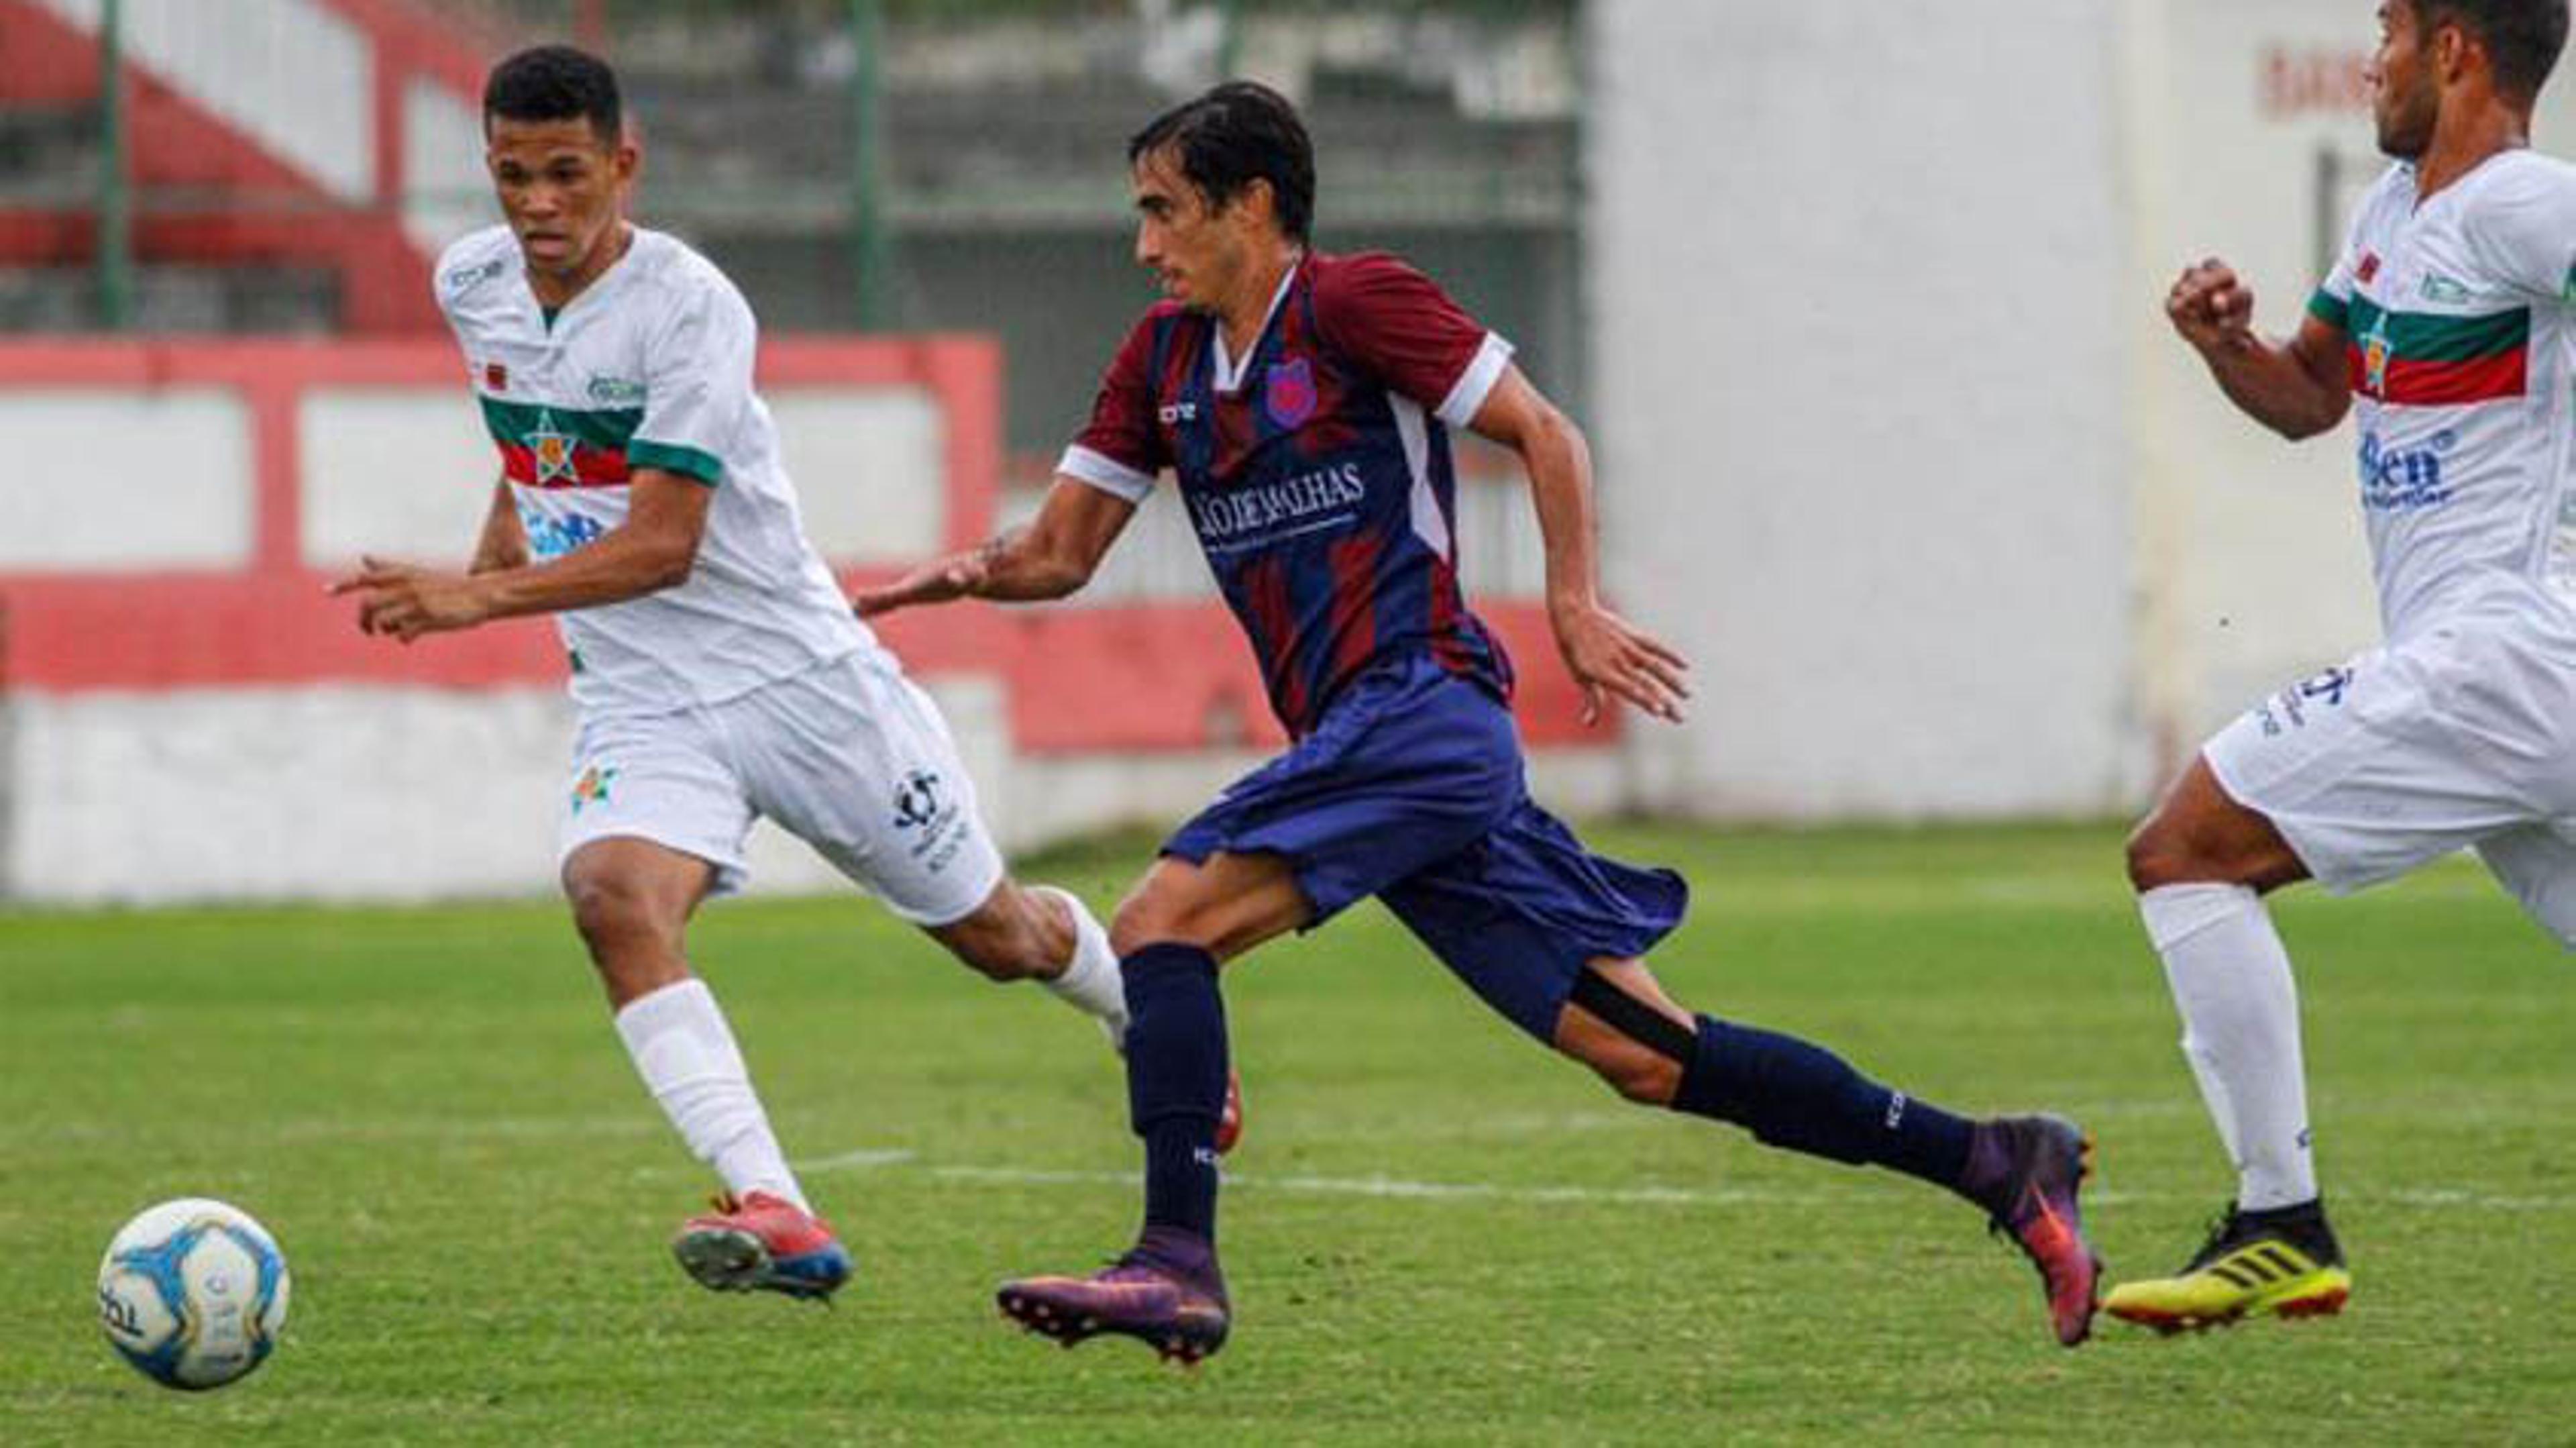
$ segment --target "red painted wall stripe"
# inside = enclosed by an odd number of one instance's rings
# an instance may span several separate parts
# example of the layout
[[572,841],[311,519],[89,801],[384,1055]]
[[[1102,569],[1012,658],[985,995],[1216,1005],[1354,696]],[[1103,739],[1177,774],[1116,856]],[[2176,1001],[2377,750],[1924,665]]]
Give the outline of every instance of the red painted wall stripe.
[[[0,572],[0,688],[62,694],[334,684],[476,688],[555,686],[565,677],[561,649],[550,620],[511,620],[405,647],[357,633],[353,606],[324,596],[328,579],[301,560],[295,414],[309,389],[384,386],[457,388],[464,428],[462,363],[447,342],[136,342],[84,340],[0,344],[0,389],[222,387],[243,394],[251,413],[257,513],[251,563],[237,571],[100,573]],[[1040,754],[1274,746],[1281,741],[1247,640],[1213,591],[1204,600],[1130,605],[1015,608],[971,603],[881,619],[878,631],[916,673],[973,672],[1005,679],[1015,746]],[[961,547],[991,531],[1000,467],[1000,354],[988,339],[936,336],[899,339],[772,339],[760,355],[763,387],[921,385],[938,401],[946,425],[949,544]],[[1517,706],[1526,736],[1536,745],[1606,744],[1616,730],[1582,730],[1577,692],[1558,668],[1522,680]],[[1478,610],[1526,658],[1553,658],[1541,604],[1488,600]],[[894,575],[883,568],[843,574],[853,589]]]

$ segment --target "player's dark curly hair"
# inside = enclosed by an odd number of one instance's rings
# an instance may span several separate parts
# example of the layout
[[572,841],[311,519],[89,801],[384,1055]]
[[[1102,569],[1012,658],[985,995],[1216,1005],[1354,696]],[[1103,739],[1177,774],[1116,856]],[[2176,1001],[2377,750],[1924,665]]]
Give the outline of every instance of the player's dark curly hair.
[[1269,182],[1279,227],[1290,239],[1306,242],[1312,218],[1315,177],[1312,145],[1294,106],[1278,92],[1256,82],[1230,80],[1159,115],[1129,140],[1127,154],[1131,166],[1150,153],[1170,148],[1184,177],[1213,205],[1224,205],[1257,180]]
[[2534,101],[2565,47],[2570,24],[2567,0],[2412,0],[2419,24],[2426,31],[2441,23],[2456,23],[2485,46],[2497,89],[2508,97],[2525,102]]
[[622,135],[622,104],[615,72],[603,59],[567,45],[543,45],[519,51],[498,63],[488,77],[482,105],[486,127],[496,118],[524,121],[586,119],[604,144],[614,145]]

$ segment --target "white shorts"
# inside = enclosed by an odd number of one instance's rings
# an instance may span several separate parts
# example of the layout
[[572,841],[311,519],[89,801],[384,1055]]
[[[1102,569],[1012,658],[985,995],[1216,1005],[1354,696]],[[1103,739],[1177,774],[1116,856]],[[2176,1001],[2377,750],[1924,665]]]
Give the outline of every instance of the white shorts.
[[2467,618],[2365,653],[2266,699],[2207,741],[2202,754],[2229,797],[2269,818],[2316,880],[2338,894],[2389,879],[2454,850],[2475,846],[2494,874],[2541,923],[2576,949],[2576,712],[2576,642],[2511,620]]
[[802,840],[904,919],[925,926],[948,924],[977,910],[1003,877],[1002,859],[977,809],[974,790],[938,708],[882,650],[863,650],[722,702],[656,715],[591,717],[580,724],[558,858],[602,837],[640,837],[705,860],[716,868],[715,893],[733,893],[748,879],[743,846],[753,822],[765,816]]

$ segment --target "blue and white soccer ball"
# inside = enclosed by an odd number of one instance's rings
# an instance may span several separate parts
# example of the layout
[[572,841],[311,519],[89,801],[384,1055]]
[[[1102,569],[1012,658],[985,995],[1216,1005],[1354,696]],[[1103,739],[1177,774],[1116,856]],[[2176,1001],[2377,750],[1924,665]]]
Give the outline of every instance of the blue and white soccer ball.
[[99,1268],[98,1299],[103,1330],[115,1349],[138,1370],[169,1387],[191,1390],[214,1388],[236,1380],[256,1368],[270,1354],[286,1316],[290,1287],[286,1263],[273,1237],[247,1213],[215,1199],[187,1198],[160,1203],[135,1216],[115,1235]]

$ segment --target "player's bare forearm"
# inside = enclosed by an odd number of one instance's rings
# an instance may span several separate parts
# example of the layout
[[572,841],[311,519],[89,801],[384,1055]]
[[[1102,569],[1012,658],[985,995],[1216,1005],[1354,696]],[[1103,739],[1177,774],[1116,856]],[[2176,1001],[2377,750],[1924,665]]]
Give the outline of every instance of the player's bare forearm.
[[1597,536],[1588,442],[1573,424],[1551,408],[1535,426],[1522,453],[1543,543],[1546,597],[1552,613],[1575,607],[1597,606],[1600,600]]
[[2249,337],[2237,344],[2202,350],[2203,359],[2226,397],[2245,414],[2286,438],[2300,440],[2330,430],[2340,422],[2348,406],[2349,390],[2338,381],[2321,380],[2311,362],[2303,358],[2292,344],[2278,344]]
[[1585,723],[1599,718],[1605,691],[1657,717],[1678,722],[1688,690],[1682,676],[1688,665],[1677,652],[1607,607],[1600,597],[1590,453],[1581,431],[1529,384],[1516,367],[1509,367],[1476,415],[1473,429],[1518,453],[1528,476],[1544,545],[1550,623],[1567,668],[1583,692]]
[[887,586],[862,592],[852,603],[862,617],[970,597],[1002,602],[1037,602],[1067,597],[1087,584],[1107,550],[1133,513],[1134,505],[1071,477],[1059,477],[1032,522],[1008,529],[974,548],[933,561]]
[[474,555],[468,569],[470,574],[483,574],[526,565],[530,560],[525,530],[518,515],[508,481],[496,482],[494,493]]
[[469,628],[491,619],[598,606],[627,600],[683,583],[692,569],[712,490],[695,481],[646,468],[630,483],[627,518],[591,543],[558,558],[477,573],[425,568],[368,557],[358,572],[333,582],[333,595],[357,595],[361,631],[410,642],[423,634]]
[[2306,317],[2290,340],[2276,343],[2257,336],[2252,329],[2254,294],[2225,262],[2211,257],[2186,268],[2170,289],[2164,306],[2177,334],[2200,354],[2223,392],[2242,412],[2293,441],[2325,431],[2339,423],[2350,402],[2345,333],[2317,316]]
[[622,527],[610,530],[595,542],[555,559],[525,563],[477,576],[486,618],[501,618],[601,606],[641,597],[686,582],[694,564],[694,548],[682,548],[669,541]]

